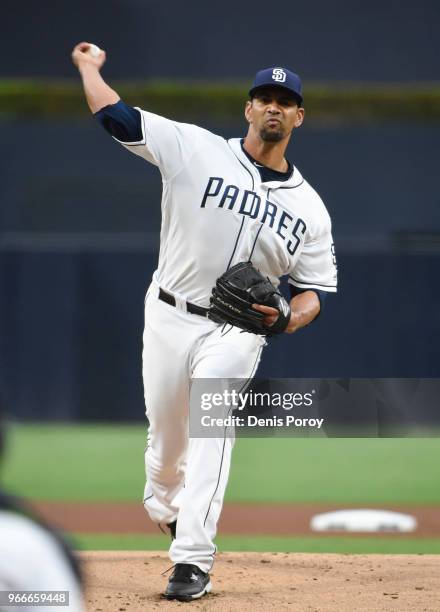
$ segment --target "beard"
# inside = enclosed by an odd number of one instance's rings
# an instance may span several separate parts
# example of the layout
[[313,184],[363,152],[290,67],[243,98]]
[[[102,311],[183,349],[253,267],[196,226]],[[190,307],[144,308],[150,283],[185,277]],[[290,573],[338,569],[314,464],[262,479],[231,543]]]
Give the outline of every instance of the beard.
[[260,131],[260,135],[261,139],[265,142],[277,142],[281,141],[284,137],[284,131],[281,126],[275,129],[271,129],[264,126]]

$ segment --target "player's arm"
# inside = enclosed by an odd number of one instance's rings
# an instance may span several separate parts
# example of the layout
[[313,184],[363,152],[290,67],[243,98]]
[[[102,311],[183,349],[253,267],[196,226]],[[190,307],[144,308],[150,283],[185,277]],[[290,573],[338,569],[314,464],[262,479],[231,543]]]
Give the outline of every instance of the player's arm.
[[[287,333],[292,333],[312,322],[318,315],[321,309],[321,304],[320,299],[315,291],[307,290],[296,295],[290,300],[291,314],[290,321],[285,331]],[[257,304],[253,304],[253,308],[267,315],[263,323],[269,327],[275,322],[279,314],[275,308]]]
[[82,42],[75,46],[72,53],[72,60],[75,66],[77,67],[81,77],[87,102],[92,113],[96,113],[106,106],[115,104],[120,100],[120,96],[105,82],[100,73],[100,70],[106,59],[105,51],[101,51],[99,55],[95,57],[87,52],[92,43]]
[[106,59],[104,50],[96,58],[87,52],[91,44],[85,42],[77,44],[72,53],[72,60],[80,72],[88,105],[98,121],[113,137],[134,154],[159,167],[163,177],[168,180],[176,176],[188,163],[200,143],[202,130],[195,126],[176,122],[144,110],[126,105],[119,96],[101,77],[100,70]]
[[82,78],[85,93],[88,104],[95,117],[99,121],[106,131],[122,143],[136,143],[141,141],[143,137],[140,112],[122,101],[117,93],[105,83],[100,73],[100,69],[104,63],[106,58],[105,52],[101,50],[100,56],[94,57],[87,52],[91,43],[83,43],[77,44],[72,53],[73,63],[77,66]]
[[291,310],[291,318],[288,326],[286,330],[287,333],[292,333],[312,322],[319,314],[321,310],[321,302],[316,292],[311,290],[308,290],[293,297],[290,302]]

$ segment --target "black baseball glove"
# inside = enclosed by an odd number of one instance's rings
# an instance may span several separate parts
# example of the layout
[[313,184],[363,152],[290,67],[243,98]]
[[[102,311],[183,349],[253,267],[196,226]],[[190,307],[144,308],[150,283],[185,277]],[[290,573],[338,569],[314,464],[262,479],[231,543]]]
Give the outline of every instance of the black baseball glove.
[[[267,277],[266,279],[249,261],[239,263],[224,272],[217,280],[210,299],[211,304],[208,314],[209,318],[218,323],[227,323],[249,332],[261,335],[270,336],[284,332],[290,320],[291,311],[288,303]],[[274,324],[269,327],[263,323],[266,315],[253,309],[251,304],[259,304],[272,307],[279,311],[279,315]]]

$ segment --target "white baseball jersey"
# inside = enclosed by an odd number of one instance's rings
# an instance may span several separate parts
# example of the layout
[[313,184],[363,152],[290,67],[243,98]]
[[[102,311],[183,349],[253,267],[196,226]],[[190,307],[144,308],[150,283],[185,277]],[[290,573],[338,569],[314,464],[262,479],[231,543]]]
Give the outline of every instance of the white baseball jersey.
[[240,138],[227,140],[197,126],[172,121],[137,108],[141,114],[143,139],[138,142],[121,142],[126,148],[159,167],[163,178],[162,218],[159,263],[153,278],[162,288],[189,301],[204,306],[209,306],[209,296],[217,278],[230,266],[241,261],[249,260],[277,286],[281,276],[288,275],[289,282],[301,289],[313,288],[335,293],[337,282],[336,265],[334,256],[330,217],[321,199],[295,167],[288,181],[273,181],[262,183],[260,173],[242,150]]
[[0,590],[21,591],[69,591],[69,607],[49,606],[21,605],[19,609],[25,612],[31,612],[37,610],[44,612],[50,612],[56,609],[61,609],[72,612],[84,612],[85,608],[80,586],[58,544],[52,535],[31,519],[11,511],[0,510]]
[[[162,216],[159,263],[145,300],[145,325],[143,339],[143,374],[147,417],[149,421],[148,440],[145,457],[147,481],[144,498],[144,505],[152,520],[165,525],[177,520],[176,535],[170,549],[170,557],[174,563],[196,564],[203,572],[211,571],[216,549],[214,542],[228,477],[234,439],[189,437],[190,399],[194,380],[207,379],[218,381],[219,391],[232,379],[250,380],[255,374],[265,342],[264,336],[243,332],[238,327],[218,325],[205,316],[190,314],[186,301],[206,307],[217,278],[229,267],[241,261],[249,260],[277,286],[281,277],[288,275],[290,282],[301,290],[308,289],[336,292],[336,268],[333,254],[330,218],[320,198],[294,167],[289,180],[262,181],[259,170],[242,149],[240,139],[226,140],[194,125],[180,123],[137,109],[141,114],[142,138],[139,142],[121,142],[126,148],[159,167],[163,179]],[[160,288],[174,295],[174,305],[160,298]]]

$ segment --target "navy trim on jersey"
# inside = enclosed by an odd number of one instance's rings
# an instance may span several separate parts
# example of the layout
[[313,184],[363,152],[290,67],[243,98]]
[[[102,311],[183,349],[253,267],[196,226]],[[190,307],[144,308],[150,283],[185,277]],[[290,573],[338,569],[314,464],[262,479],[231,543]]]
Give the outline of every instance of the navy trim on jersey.
[[[227,270],[230,268],[238,243],[243,227],[245,219],[243,215],[241,224],[236,240],[233,251],[227,266]],[[243,168],[247,171],[251,178],[252,182],[252,191],[254,191],[255,187],[255,183],[254,178],[252,173],[243,163],[237,156],[235,156]],[[228,146],[230,146],[229,143],[228,141]],[[259,232],[258,232],[257,237],[258,239],[258,236]]]
[[249,256],[249,261],[251,261],[252,256],[255,249],[256,244],[261,231],[263,227],[263,223],[261,223],[260,228],[259,228],[255,238],[254,243],[252,247],[251,252]]
[[[241,142],[242,139],[238,138],[233,138],[226,141],[234,154],[240,162],[242,166],[246,166],[253,175],[259,186],[261,183],[261,177],[257,167],[250,161],[242,149]],[[264,185],[268,185],[275,189],[291,189],[297,187],[306,182],[299,171],[293,165],[293,171],[291,177],[285,181],[272,181],[272,186],[269,182]]]
[[254,192],[255,188],[255,183],[254,178],[251,172],[239,158],[237,156],[237,159],[244,169],[248,172],[251,177],[252,183],[252,189]]
[[241,139],[240,143],[243,152],[249,160],[259,172],[261,178],[261,182],[265,183],[275,181],[281,182],[286,181],[290,179],[293,173],[294,169],[292,165],[289,160],[286,160],[288,164],[288,170],[284,172],[277,171],[266,166],[262,164],[259,164],[258,160],[256,160],[245,150],[244,146],[244,139]]
[[304,183],[305,179],[304,178],[301,182],[296,185],[290,186],[281,186],[276,189],[294,189],[300,186]]
[[[144,116],[144,114],[139,110],[138,112],[140,113],[142,124],[141,131],[142,129],[142,138],[140,141],[134,142],[128,142],[124,143],[124,144],[135,147],[136,146],[141,146],[145,145],[146,141],[146,135],[145,137],[146,132]],[[139,109],[134,109],[137,110]]]
[[297,283],[301,285],[311,285],[309,286],[319,285],[320,287],[337,288],[337,285],[325,285],[321,283],[312,283],[298,280],[293,277],[294,276],[289,275],[289,278],[295,283]]
[[240,159],[234,150],[229,141],[226,141],[229,147],[233,153],[235,157],[242,167],[247,171],[251,178],[252,182],[252,189],[254,192],[255,188],[255,182],[254,177],[251,171]]
[[[220,464],[216,486],[213,494],[210,501],[203,525],[205,526],[207,519],[209,515],[213,500],[218,489],[220,481],[224,457],[224,452],[225,448],[227,427],[225,425],[224,431],[221,460]],[[262,345],[259,349],[249,377],[248,378],[238,392],[240,393],[248,386],[252,379],[258,365],[263,346]],[[214,563],[214,556],[216,552],[217,548],[216,545],[212,555],[213,559],[212,558],[211,570]],[[227,412],[227,417],[231,414],[233,407],[232,405]]]
[[237,236],[233,251],[230,258],[227,268],[227,270],[228,270],[232,262],[238,243],[243,227],[245,218],[243,215],[241,225]]
[[117,103],[105,106],[96,113],[94,115],[104,128],[108,132],[118,140],[124,143],[135,143],[143,140],[142,124],[140,111],[128,105],[120,99]]

